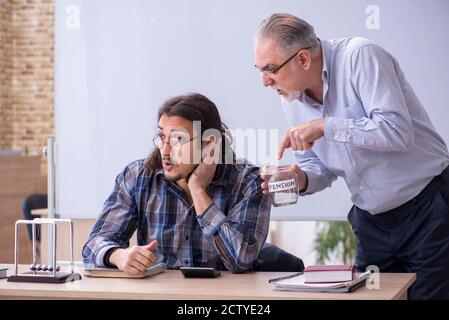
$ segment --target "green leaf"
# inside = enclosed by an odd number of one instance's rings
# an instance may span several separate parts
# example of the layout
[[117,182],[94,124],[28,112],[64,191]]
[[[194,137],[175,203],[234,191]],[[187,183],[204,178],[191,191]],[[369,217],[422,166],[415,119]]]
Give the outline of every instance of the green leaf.
[[317,222],[317,233],[314,241],[313,248],[316,253],[316,263],[321,264],[327,263],[332,255],[336,256],[340,260],[342,264],[352,264],[355,256],[356,243],[354,234],[349,223],[345,221],[330,221],[326,222]]

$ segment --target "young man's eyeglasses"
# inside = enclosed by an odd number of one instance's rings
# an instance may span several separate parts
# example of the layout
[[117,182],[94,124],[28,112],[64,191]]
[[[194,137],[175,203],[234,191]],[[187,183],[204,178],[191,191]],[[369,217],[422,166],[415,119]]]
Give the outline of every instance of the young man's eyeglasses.
[[[269,75],[274,75],[283,67],[289,62],[302,50],[313,48],[310,46],[308,47],[302,48],[297,51],[280,65],[278,67],[272,68],[271,68],[267,66],[260,70],[262,73],[271,76]],[[258,67],[256,66],[255,66],[256,68]]]
[[180,146],[193,140],[196,137],[189,139],[190,135],[173,134],[170,136],[168,141],[164,141],[163,139],[163,135],[159,134],[157,134],[157,135],[153,137],[153,141],[156,147],[160,149],[162,149],[165,143],[169,144],[172,148],[175,147]]

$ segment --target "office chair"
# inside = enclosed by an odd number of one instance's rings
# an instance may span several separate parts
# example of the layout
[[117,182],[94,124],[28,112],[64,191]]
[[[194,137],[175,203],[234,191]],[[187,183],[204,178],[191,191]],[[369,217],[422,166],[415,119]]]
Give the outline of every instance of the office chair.
[[265,243],[260,251],[258,256],[256,260],[253,264],[253,271],[281,272],[302,272],[304,268],[303,260],[286,251],[274,245],[269,243]]
[[[48,205],[47,200],[47,194],[33,194],[28,196],[22,201],[21,205],[24,219],[28,220],[32,220],[35,218],[40,218],[40,216],[31,214],[31,211],[35,209],[40,209],[47,208]],[[29,240],[32,241],[32,228],[31,224],[26,226]],[[38,224],[36,227],[36,240],[39,244],[40,238],[40,227]],[[39,246],[37,246],[38,256],[39,254]]]

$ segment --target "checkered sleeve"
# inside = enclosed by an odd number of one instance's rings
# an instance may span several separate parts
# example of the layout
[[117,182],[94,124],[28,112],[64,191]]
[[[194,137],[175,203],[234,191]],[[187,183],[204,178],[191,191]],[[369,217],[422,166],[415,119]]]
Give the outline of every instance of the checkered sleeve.
[[83,260],[86,267],[104,267],[107,265],[104,260],[106,254],[110,249],[115,248],[128,247],[130,239],[137,226],[137,207],[133,195],[135,191],[136,178],[138,171],[138,165],[135,163],[127,166],[116,178],[114,189],[105,202],[100,215],[90,234],[86,243],[83,248]]

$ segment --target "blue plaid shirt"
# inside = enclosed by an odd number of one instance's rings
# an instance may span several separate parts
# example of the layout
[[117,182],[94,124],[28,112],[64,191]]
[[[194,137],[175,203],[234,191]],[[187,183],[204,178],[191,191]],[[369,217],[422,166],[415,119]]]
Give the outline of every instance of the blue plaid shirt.
[[105,267],[105,254],[112,248],[125,248],[129,246],[129,240],[137,228],[137,245],[145,245],[157,238],[159,246],[155,252],[159,257],[158,262],[165,262],[169,268],[178,268],[182,266],[193,266],[214,267],[218,269],[239,272],[250,269],[268,235],[271,204],[269,197],[263,195],[260,185],[263,181],[259,176],[259,168],[247,163],[240,164],[220,165],[211,183],[206,190],[213,202],[200,217],[196,215],[195,208],[188,203],[181,189],[175,184],[165,180],[162,169],[150,172],[144,167],[144,160],[138,160],[131,163],[117,176],[114,190],[108,198],[83,250],[84,262],[86,266]]

